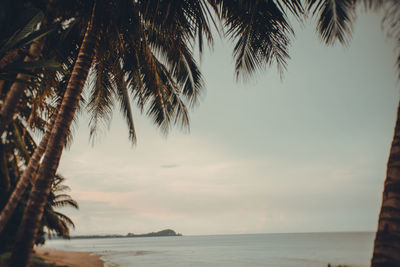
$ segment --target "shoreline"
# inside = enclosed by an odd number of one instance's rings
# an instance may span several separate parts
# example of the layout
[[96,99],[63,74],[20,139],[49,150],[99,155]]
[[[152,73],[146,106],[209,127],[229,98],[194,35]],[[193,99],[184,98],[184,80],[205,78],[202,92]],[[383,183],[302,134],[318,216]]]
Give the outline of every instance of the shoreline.
[[34,253],[48,263],[53,263],[59,265],[66,265],[70,267],[105,267],[105,262],[101,259],[101,255],[98,255],[91,252],[86,252],[68,251],[55,249],[45,248],[35,248]]

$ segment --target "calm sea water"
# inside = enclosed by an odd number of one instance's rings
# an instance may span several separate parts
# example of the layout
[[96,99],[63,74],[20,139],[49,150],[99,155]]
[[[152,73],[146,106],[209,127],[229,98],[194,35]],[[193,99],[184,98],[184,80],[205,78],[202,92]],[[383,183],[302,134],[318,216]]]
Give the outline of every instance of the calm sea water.
[[293,266],[308,267],[326,267],[329,262],[333,267],[340,264],[355,267],[368,266],[372,251],[374,234],[366,232],[350,232],[348,233],[313,233],[279,234],[224,235],[167,237],[128,238],[92,239],[52,240],[47,242],[45,247],[65,250],[82,251],[89,251],[102,255],[108,266],[130,267],[135,266],[210,266],[226,267],[239,266],[256,266],[289,267]]

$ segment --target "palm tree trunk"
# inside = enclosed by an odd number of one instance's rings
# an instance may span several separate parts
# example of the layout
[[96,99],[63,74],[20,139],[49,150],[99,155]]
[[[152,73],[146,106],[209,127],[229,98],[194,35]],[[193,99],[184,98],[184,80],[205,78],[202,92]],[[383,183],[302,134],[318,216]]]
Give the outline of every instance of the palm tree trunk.
[[384,183],[384,187],[383,196],[377,231],[375,239],[373,257],[371,263],[371,267],[383,267],[400,266],[400,103],[399,105],[397,115],[397,119],[395,127],[394,134],[387,165],[387,170],[386,179]]
[[39,145],[35,150],[29,161],[28,165],[20,177],[17,184],[6,205],[1,211],[0,216],[0,233],[1,233],[11,217],[22,195],[30,183],[34,184],[34,175],[39,165],[40,160],[45,152],[46,148],[57,114],[58,113],[54,113],[52,118],[46,131]]
[[0,94],[1,96],[4,85],[5,81],[4,80],[0,80]]
[[14,49],[10,51],[4,56],[0,59],[0,70],[1,70],[8,64],[12,62],[18,58],[19,58],[20,50],[18,49]]
[[53,128],[43,161],[38,172],[38,177],[32,190],[28,202],[20,227],[16,243],[10,261],[10,266],[17,267],[26,267],[30,258],[43,213],[44,207],[47,201],[53,179],[55,175],[61,156],[68,132],[77,108],[83,88],[91,66],[97,41],[93,24],[96,3],[94,4],[92,13],[91,22],[89,22],[80,50],[69,81],[64,96],[56,121],[54,129]]
[[[22,81],[16,81],[12,84],[8,93],[7,94],[0,111],[0,137],[5,130],[7,126],[12,120],[13,116],[15,113],[18,102],[26,87],[26,85],[23,81],[29,81],[30,76],[25,74],[17,74],[16,80],[17,79]],[[44,44],[44,40],[43,38],[31,44],[29,50],[28,54],[23,61],[29,62],[39,59],[42,52]]]

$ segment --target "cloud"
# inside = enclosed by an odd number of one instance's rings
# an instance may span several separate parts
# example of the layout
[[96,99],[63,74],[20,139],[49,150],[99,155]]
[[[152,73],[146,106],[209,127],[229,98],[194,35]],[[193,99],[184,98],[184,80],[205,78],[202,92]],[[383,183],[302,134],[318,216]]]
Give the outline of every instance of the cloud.
[[165,165],[160,165],[161,168],[175,168],[179,166],[176,164],[167,164]]

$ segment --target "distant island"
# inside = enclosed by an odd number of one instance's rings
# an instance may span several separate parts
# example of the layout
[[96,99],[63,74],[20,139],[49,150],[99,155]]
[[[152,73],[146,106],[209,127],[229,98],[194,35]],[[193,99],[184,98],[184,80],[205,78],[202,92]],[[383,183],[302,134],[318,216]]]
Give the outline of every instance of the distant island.
[[153,232],[145,234],[139,234],[129,233],[126,235],[115,235],[117,234],[111,235],[82,235],[72,236],[69,238],[74,239],[85,239],[104,238],[125,238],[144,237],[157,237],[176,236],[182,236],[182,234],[180,233],[176,233],[174,230],[168,229],[157,232]]

